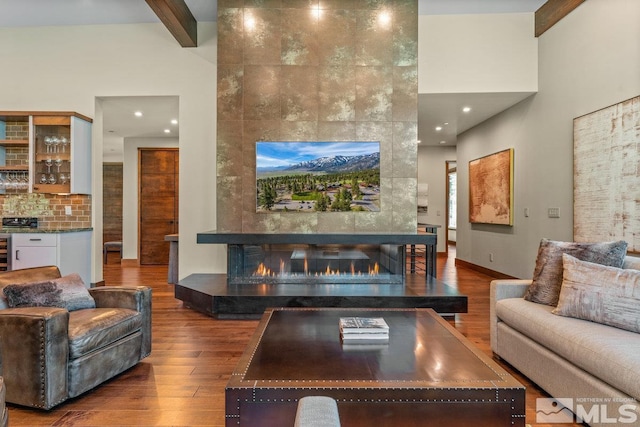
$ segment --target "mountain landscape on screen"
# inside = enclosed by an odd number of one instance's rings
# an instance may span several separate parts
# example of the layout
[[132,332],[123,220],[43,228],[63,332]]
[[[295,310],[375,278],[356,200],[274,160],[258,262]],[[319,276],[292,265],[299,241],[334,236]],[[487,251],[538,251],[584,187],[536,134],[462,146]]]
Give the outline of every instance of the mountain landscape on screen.
[[257,183],[256,208],[257,212],[292,212],[379,211],[380,161],[379,142],[261,142],[256,143],[256,171]]

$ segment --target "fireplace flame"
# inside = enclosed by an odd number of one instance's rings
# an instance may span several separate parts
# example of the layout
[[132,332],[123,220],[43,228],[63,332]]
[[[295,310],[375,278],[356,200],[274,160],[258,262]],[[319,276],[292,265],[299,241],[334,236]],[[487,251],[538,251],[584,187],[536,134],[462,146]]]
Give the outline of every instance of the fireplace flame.
[[[309,272],[307,260],[304,258],[304,273],[286,273],[286,265],[284,261],[280,259],[280,272],[276,272],[272,270],[263,263],[260,263],[252,276],[261,277],[293,276],[297,275],[321,277],[322,276],[361,276],[366,273],[360,270],[356,270],[355,266],[352,262],[348,271],[341,272],[339,269],[332,270],[328,264],[324,271],[317,272]],[[372,266],[368,266],[367,274],[375,276],[379,275],[380,268],[377,262]]]
[[275,277],[276,275],[272,270],[267,267],[262,263],[260,263],[253,275],[255,276],[270,277]]
[[373,267],[374,268],[369,267],[369,274],[372,275],[378,275],[379,273],[379,266],[377,262],[376,262]]

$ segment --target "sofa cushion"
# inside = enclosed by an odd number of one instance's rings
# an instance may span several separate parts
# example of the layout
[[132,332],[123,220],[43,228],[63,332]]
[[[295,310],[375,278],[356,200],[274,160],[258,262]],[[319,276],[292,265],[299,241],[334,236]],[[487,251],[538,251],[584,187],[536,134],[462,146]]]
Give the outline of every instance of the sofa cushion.
[[4,287],[3,292],[7,300],[7,305],[12,308],[42,306],[47,307],[55,307],[64,308],[70,311],[95,307],[95,301],[88,291],[80,276],[74,273],[60,278],[40,282],[8,285]]
[[563,267],[561,254],[566,253],[582,260],[604,265],[621,268],[624,263],[627,247],[627,243],[623,241],[592,243],[562,242],[543,239],[540,243],[531,285],[525,295],[525,299],[532,302],[556,306],[558,301],[562,280]]
[[69,359],[74,359],[100,349],[140,329],[142,325],[142,315],[134,310],[118,308],[97,308],[74,311],[69,314]]
[[585,371],[636,399],[640,399],[640,334],[613,327],[579,319],[557,316],[551,313],[552,307],[527,301],[521,298],[511,298],[498,301],[495,308],[498,318],[514,329],[554,352]]
[[640,271],[631,269],[620,269],[601,265],[579,260],[567,254],[563,254],[563,280],[558,305],[552,312],[554,314],[588,320],[640,333]]

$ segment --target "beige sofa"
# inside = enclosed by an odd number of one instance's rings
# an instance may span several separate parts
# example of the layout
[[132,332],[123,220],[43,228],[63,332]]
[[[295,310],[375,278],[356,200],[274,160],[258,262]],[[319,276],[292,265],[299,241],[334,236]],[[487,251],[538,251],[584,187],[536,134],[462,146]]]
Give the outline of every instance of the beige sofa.
[[[124,287],[110,286],[95,288],[87,290],[81,282],[70,284],[64,281],[57,267],[49,266],[0,273],[0,291],[3,296],[0,302],[0,338],[7,402],[44,409],[49,409],[70,398],[78,396],[131,367],[151,353],[151,289],[143,286]],[[10,290],[25,292],[19,287],[28,288],[32,295],[46,294],[46,289],[39,285],[54,286],[50,284],[55,282],[58,287],[48,294],[60,295],[73,286],[75,291],[86,299],[93,299],[95,308],[70,309],[55,307],[31,306],[8,308],[8,299],[4,298]]]
[[[555,398],[572,399],[573,411],[578,413],[580,420],[594,426],[607,425],[631,425],[640,426],[640,419],[635,400],[640,401],[640,334],[594,322],[552,314],[553,307],[524,300],[523,297],[532,280],[495,280],[491,283],[490,306],[490,327],[491,347],[494,353],[522,373]],[[640,270],[640,258],[626,256],[623,268]]]

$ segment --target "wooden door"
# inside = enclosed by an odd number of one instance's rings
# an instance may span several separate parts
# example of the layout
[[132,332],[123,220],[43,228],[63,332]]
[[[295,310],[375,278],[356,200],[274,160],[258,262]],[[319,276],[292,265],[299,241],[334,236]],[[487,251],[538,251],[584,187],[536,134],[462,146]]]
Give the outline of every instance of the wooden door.
[[139,261],[141,265],[168,264],[169,254],[169,242],[164,240],[166,235],[178,233],[178,199],[179,153],[178,149],[153,149],[139,148]]

